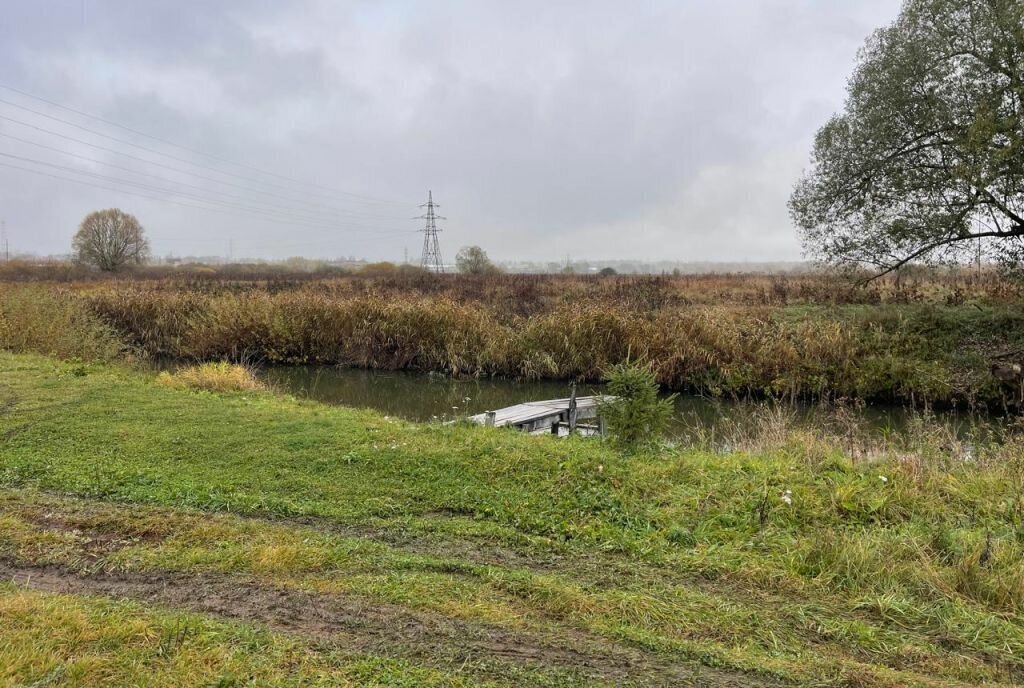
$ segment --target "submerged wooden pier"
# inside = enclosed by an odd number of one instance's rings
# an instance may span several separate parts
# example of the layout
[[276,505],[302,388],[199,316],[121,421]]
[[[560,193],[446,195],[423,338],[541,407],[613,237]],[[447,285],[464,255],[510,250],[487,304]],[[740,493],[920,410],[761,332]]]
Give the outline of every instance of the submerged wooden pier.
[[549,433],[556,434],[563,428],[570,432],[578,429],[592,435],[599,431],[598,426],[578,424],[578,421],[593,420],[598,418],[598,396],[574,397],[569,398],[528,402],[471,416],[469,420],[478,424],[496,427],[510,427],[526,432],[537,434]]

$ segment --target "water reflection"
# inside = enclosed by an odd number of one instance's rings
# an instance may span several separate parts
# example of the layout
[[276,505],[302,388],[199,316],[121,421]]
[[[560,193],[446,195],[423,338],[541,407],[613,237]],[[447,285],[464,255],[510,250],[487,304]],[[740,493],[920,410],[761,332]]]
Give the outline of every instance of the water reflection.
[[[258,374],[280,391],[326,403],[377,410],[385,414],[415,421],[448,420],[529,401],[568,397],[569,384],[558,381],[517,382],[498,379],[455,379],[441,374],[370,370],[312,366],[281,366],[263,368]],[[676,411],[669,434],[681,440],[717,445],[750,429],[751,425],[772,422],[771,413],[785,414],[787,424],[820,427],[826,423],[836,435],[869,433],[877,438],[901,433],[920,416],[915,411],[899,406],[854,406],[824,410],[817,404],[788,405],[766,412],[766,405],[710,399],[691,395],[680,395],[676,401]],[[945,410],[936,417],[955,434],[977,430],[979,418]],[[580,385],[578,393],[582,395],[601,393],[602,385]]]
[[[441,374],[386,371],[309,366],[267,367],[259,372],[260,377],[278,389],[298,396],[332,404],[374,409],[390,415],[416,421],[458,418],[533,400],[567,397],[570,389],[565,383],[547,381],[524,383],[491,379],[455,379]],[[580,386],[578,393],[582,395],[600,392],[600,386]]]

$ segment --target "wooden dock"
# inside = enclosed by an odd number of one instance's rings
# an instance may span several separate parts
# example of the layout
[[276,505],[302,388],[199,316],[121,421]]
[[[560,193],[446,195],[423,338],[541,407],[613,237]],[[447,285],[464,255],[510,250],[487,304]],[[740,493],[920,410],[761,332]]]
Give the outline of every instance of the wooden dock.
[[519,430],[532,433],[557,433],[561,426],[571,429],[577,428],[577,421],[597,418],[597,396],[584,396],[561,399],[528,402],[471,416],[469,420],[478,424],[496,427],[512,427]]

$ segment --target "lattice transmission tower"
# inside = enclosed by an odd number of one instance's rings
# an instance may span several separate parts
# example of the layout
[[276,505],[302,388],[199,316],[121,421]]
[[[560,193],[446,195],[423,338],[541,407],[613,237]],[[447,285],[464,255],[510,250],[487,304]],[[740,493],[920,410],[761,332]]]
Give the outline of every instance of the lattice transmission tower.
[[428,202],[419,206],[426,209],[426,213],[416,219],[424,219],[426,223],[424,229],[424,240],[421,261],[421,267],[430,271],[440,273],[445,272],[439,246],[438,235],[439,230],[435,220],[447,218],[435,214],[435,208],[441,207],[434,203],[432,197],[432,191],[428,191]]

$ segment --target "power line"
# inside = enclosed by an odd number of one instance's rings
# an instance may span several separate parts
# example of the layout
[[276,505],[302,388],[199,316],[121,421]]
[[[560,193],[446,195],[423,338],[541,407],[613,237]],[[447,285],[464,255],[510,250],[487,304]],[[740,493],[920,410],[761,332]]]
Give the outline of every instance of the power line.
[[[61,123],[102,138],[135,148],[175,161],[220,174],[258,184],[290,191],[295,191],[284,185],[231,172],[176,156],[123,139],[88,128],[74,122],[47,114],[0,98],[0,104],[11,106],[35,115]],[[293,184],[308,186],[320,186],[315,184],[309,184],[292,180]],[[309,191],[310,194],[326,198],[333,198],[324,194]],[[348,195],[347,192],[334,192]]]
[[417,218],[426,220],[424,231],[424,241],[421,259],[421,267],[437,273],[444,273],[444,267],[439,247],[438,234],[439,230],[436,225],[436,219],[447,219],[436,215],[434,211],[437,206],[432,200],[432,191],[428,191],[428,202],[420,207],[426,207],[426,214]]
[[[278,216],[293,219],[292,215],[284,211],[262,206],[249,206],[190,193],[151,185],[92,172],[85,171],[66,166],[2,152],[0,156],[40,165],[81,175],[105,180],[136,187],[149,191],[183,197],[207,203],[217,204],[251,213],[257,213],[272,217]],[[297,217],[302,220],[309,219],[322,223],[332,221],[321,217],[303,218]],[[373,225],[362,225],[348,224],[347,227],[358,227],[376,229]]]
[[309,185],[367,201],[400,205],[405,205],[400,202],[358,194],[312,183],[300,181],[278,173],[268,171],[242,163],[236,162],[178,144],[126,126],[102,117],[81,111],[4,84],[0,84],[1,88],[64,110],[120,129],[139,136],[182,150],[214,160],[296,183]]
[[[47,134],[102,151],[168,170],[177,173],[191,176],[208,181],[240,189],[248,192],[269,195],[294,202],[296,199],[263,190],[255,189],[228,181],[218,179],[123,152],[115,149],[102,146],[3,115],[0,115],[0,119],[14,123]],[[80,157],[99,164],[110,164],[82,156],[0,132],[0,135],[36,146],[76,157]],[[315,204],[327,208],[331,208],[337,212],[341,212],[369,219],[379,219],[394,220],[399,218],[356,211],[337,209],[319,204]],[[298,201],[305,203],[309,201]]]
[[[336,244],[337,236],[322,236],[312,241],[300,241],[282,242],[275,238],[246,238],[243,242],[235,241],[234,253],[239,256],[243,251],[255,248],[261,248],[271,250],[301,250],[312,246],[320,248],[330,248],[330,244]],[[224,241],[222,237],[210,240],[191,238],[188,241],[190,245],[198,242],[210,247],[211,255],[218,251],[223,252]],[[165,238],[150,239],[150,243],[165,248],[162,250],[168,250],[180,244],[180,240]],[[372,241],[374,237],[362,235],[346,239],[347,243],[356,243]]]
[[[139,176],[152,178],[159,181],[205,192],[212,192],[209,188],[135,170],[127,167],[116,165],[97,159],[84,156],[16,137],[0,132],[0,136],[7,137],[19,142],[26,143],[69,156],[115,169],[121,170]],[[268,203],[269,209],[300,213],[335,221],[348,214],[344,211],[327,206],[320,206],[328,210],[308,210],[304,208],[296,207],[278,206]],[[252,203],[252,200],[241,196],[235,196],[217,191],[221,197],[237,200],[246,203]],[[31,158],[23,158],[9,154],[1,153],[0,154],[30,162],[52,166],[56,165]],[[350,215],[351,219],[366,220],[379,219],[375,216]],[[76,172],[80,171],[71,168],[65,168],[58,166]],[[89,172],[79,172],[85,175]]]
[[[271,220],[280,224],[284,224],[310,228],[330,229],[336,232],[338,227],[305,222],[300,222],[270,217],[253,211],[233,211],[192,204],[128,190],[108,186],[53,174],[0,161],[0,166],[31,173],[42,176],[115,192],[139,197],[189,208],[230,215],[250,215]],[[387,230],[373,233],[380,234],[406,234],[408,230]]]

